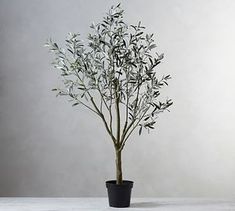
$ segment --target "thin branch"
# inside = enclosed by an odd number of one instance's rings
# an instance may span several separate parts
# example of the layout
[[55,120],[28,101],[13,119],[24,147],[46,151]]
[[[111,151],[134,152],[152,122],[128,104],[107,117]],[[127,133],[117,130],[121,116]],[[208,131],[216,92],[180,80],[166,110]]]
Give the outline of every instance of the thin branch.
[[139,119],[137,122],[130,131],[128,135],[125,137],[119,150],[121,151],[123,149],[126,142],[132,133],[139,124],[140,122],[144,117],[147,112],[151,106],[149,106],[144,113]]
[[101,98],[100,103],[100,110],[102,113],[103,109],[103,100]]
[[[97,114],[100,116],[104,123],[106,129],[108,133],[111,137],[113,141],[114,145],[116,145],[116,141],[115,138],[109,128],[106,121],[104,116],[103,114],[98,108],[95,102],[94,101],[92,96],[86,87],[86,86],[83,81],[80,77],[77,71],[76,70],[76,74],[79,79],[83,85],[85,89],[86,89],[88,94],[95,109]],[[102,97],[102,94],[101,95]]]
[[93,112],[100,116],[100,114],[89,106],[84,103],[81,101],[77,99],[75,100],[78,102]]
[[116,133],[117,131],[117,137],[116,135],[117,142],[120,142],[120,110],[119,105],[120,97],[118,93],[116,92],[118,92],[118,88],[116,88],[115,96],[116,96],[115,102],[116,108],[117,122],[117,129]]
[[101,101],[103,101],[105,106],[107,109],[108,111],[109,109],[109,108],[106,101],[105,102],[104,96],[101,91],[99,85],[97,85],[98,91],[100,95],[101,99]]
[[104,102],[105,106],[107,109],[109,113],[110,124],[109,125],[110,132],[112,133],[112,114],[110,106],[109,107],[105,99],[104,98],[103,94],[101,92],[99,85],[98,86],[98,90],[101,97],[101,102]]
[[112,134],[113,132],[112,126],[113,124],[112,109],[112,93],[113,95],[112,90],[112,83],[110,86],[109,92],[110,90],[110,99],[109,110],[110,120],[109,124],[111,132]]
[[121,143],[124,137],[124,133],[127,127],[128,123],[128,113],[129,99],[129,89],[128,84],[129,74],[128,76],[126,71],[126,96],[127,94],[126,101],[126,112],[125,110],[126,116],[125,114],[126,118],[125,116],[125,122],[122,132],[123,130],[121,138]]
[[103,113],[101,113],[96,104],[92,96],[90,96],[90,99],[97,112],[99,113],[99,115],[103,121],[103,122],[108,133],[112,139],[115,146],[116,146],[116,140],[112,133],[111,132],[108,126],[104,116]]
[[136,112],[138,111],[136,111],[138,103],[139,97],[140,88],[139,83],[139,77],[138,79],[138,84],[137,91],[137,95],[134,101],[135,101],[134,112],[134,118],[130,124],[128,125],[130,126],[126,126],[126,128],[123,132],[122,137],[121,144],[124,142],[125,138],[125,137],[130,129],[132,127],[136,120],[135,118],[136,116]]

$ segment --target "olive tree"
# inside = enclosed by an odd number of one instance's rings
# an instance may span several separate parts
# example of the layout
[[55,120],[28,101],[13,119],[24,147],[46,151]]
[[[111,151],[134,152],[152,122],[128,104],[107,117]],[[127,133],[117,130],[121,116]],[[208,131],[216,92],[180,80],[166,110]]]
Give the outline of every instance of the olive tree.
[[161,62],[163,58],[163,54],[159,54],[154,51],[156,44],[154,43],[153,34],[149,34],[145,32],[145,28],[140,22],[136,25],[129,25],[124,22],[123,15],[124,11],[119,5],[111,8],[101,22],[97,24],[93,23],[90,27],[93,31],[88,36],[86,44],[80,38],[80,34],[70,32],[68,37],[65,41],[66,48],[59,47],[57,43],[50,39],[46,44],[55,55],[53,64],[60,72],[64,86],[61,88],[52,89],[57,92],[57,96],[67,96],[72,102],[72,106],[84,106],[99,117],[102,121],[105,128],[113,143],[116,154],[116,180],[117,184],[122,184],[122,166],[121,153],[127,141],[135,129],[139,127],[139,134],[141,134],[143,129],[149,130],[154,129],[156,119],[160,113],[168,109],[172,104],[171,98],[163,101],[159,101],[160,89],[167,85],[171,75],[158,77],[156,72],[156,68]]

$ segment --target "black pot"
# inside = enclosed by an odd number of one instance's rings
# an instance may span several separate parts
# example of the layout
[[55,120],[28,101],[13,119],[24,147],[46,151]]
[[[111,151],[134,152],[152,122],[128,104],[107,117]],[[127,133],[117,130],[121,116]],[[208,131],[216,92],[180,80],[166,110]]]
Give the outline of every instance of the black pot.
[[109,202],[109,206],[112,207],[129,207],[130,205],[131,194],[131,190],[133,186],[133,182],[131,181],[123,180],[123,183],[121,184],[116,184],[116,180],[109,180],[111,181],[106,181],[106,185],[108,193]]

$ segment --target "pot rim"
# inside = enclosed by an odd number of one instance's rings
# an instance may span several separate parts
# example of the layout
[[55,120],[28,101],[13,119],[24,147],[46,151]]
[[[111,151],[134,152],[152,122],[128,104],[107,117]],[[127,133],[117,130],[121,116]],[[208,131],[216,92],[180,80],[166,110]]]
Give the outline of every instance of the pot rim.
[[107,181],[106,182],[106,187],[110,186],[108,187],[113,186],[129,186],[133,187],[133,183],[135,182],[128,180],[123,180],[123,183],[121,184],[116,184],[116,180],[109,180]]

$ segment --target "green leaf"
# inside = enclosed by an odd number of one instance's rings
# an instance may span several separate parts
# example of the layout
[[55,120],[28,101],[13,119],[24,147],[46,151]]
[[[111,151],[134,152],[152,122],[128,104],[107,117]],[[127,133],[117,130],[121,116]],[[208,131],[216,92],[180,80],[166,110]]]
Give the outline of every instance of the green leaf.
[[75,106],[80,104],[77,102],[75,103],[71,106]]
[[152,66],[153,64],[153,62],[151,58],[149,58],[149,60],[151,64]]
[[143,32],[140,32],[135,35],[138,36],[139,36],[143,34]]
[[133,25],[130,25],[130,27],[132,27],[135,31],[137,28],[137,27]]
[[139,129],[139,135],[141,135],[142,131],[142,124]]
[[68,48],[67,50],[72,54],[74,54],[74,52],[70,49]]
[[59,48],[57,44],[58,43],[55,43],[52,45],[58,49]]
[[153,45],[150,45],[148,49],[151,50],[152,50],[152,49],[157,47],[156,44],[151,44]]
[[145,121],[147,121],[150,117],[151,116],[147,116],[144,120]]
[[158,59],[160,60],[164,58],[164,54],[163,53],[159,55]]

